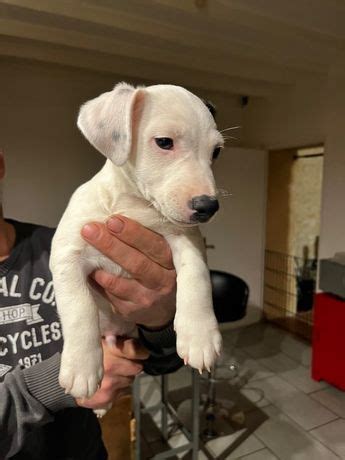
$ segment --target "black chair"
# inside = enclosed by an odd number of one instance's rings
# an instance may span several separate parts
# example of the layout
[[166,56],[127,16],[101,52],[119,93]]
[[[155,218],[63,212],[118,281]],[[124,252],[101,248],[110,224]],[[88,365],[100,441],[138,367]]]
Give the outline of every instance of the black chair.
[[240,320],[246,315],[246,311],[249,294],[249,288],[246,282],[237,276],[226,272],[214,270],[210,270],[212,289],[213,304],[216,317],[219,323],[231,322]]
[[[223,271],[210,270],[212,289],[213,304],[216,317],[219,323],[224,323],[237,321],[245,317],[249,294],[249,288],[246,282],[237,276]],[[220,380],[216,377],[217,369],[217,363],[208,374],[208,386],[207,393],[204,397],[203,411],[205,418],[205,429],[203,433],[204,437],[211,438],[218,436],[215,426],[217,415],[223,409],[221,401],[217,402],[216,395],[216,383]],[[238,365],[233,362],[228,362],[226,367],[235,374],[238,373]]]

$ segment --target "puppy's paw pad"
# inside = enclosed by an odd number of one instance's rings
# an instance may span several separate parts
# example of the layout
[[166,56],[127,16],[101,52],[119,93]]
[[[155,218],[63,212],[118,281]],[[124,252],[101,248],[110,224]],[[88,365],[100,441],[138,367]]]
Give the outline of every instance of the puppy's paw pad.
[[62,387],[67,391],[65,392],[71,394],[75,398],[91,398],[98,388],[100,383],[99,379],[92,375],[88,375],[75,373],[69,375],[67,380],[63,374],[59,377],[59,382]]
[[221,349],[222,339],[219,331],[213,324],[211,328],[204,327],[194,333],[190,328],[176,326],[177,340],[177,352],[182,359],[192,367],[201,371],[204,369],[210,370],[220,353]]
[[62,357],[59,379],[60,386],[65,389],[66,393],[70,394],[75,398],[90,398],[97,390],[100,385],[103,375],[102,359],[92,359],[90,358],[84,362],[76,361],[66,360]]

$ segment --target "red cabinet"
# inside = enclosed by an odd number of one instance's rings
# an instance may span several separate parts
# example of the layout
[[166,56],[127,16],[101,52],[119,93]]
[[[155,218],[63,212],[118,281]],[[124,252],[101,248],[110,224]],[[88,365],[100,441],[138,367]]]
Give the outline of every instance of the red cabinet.
[[345,390],[345,301],[329,294],[322,293],[316,295],[316,300],[315,304],[312,355],[312,377],[316,380],[324,380],[336,386],[341,389]]

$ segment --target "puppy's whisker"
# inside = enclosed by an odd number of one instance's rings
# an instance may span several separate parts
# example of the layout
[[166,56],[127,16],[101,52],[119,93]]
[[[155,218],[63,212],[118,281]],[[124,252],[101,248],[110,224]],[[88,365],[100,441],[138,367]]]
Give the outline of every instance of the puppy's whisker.
[[221,133],[225,132],[226,131],[237,129],[243,128],[240,126],[232,126],[234,127],[229,127],[219,131]]
[[228,197],[233,195],[232,193],[226,190],[227,189],[218,188],[217,191],[217,196],[218,196],[222,198]]
[[223,139],[226,140],[231,139],[238,140],[238,138],[231,136],[223,136]]

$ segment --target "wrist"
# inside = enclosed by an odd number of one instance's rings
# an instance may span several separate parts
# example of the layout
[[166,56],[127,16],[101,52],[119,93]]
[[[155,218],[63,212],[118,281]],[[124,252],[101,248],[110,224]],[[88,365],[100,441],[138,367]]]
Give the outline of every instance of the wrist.
[[173,324],[173,319],[164,327],[159,329],[149,329],[144,326],[138,325],[138,329],[139,337],[144,346],[148,349],[151,355],[156,355],[161,356],[167,353],[176,352],[176,336]]
[[160,322],[153,322],[147,323],[147,322],[139,324],[137,324],[138,327],[145,330],[149,332],[158,332],[167,328],[168,328],[173,325],[174,318],[170,318],[167,322],[164,323]]

